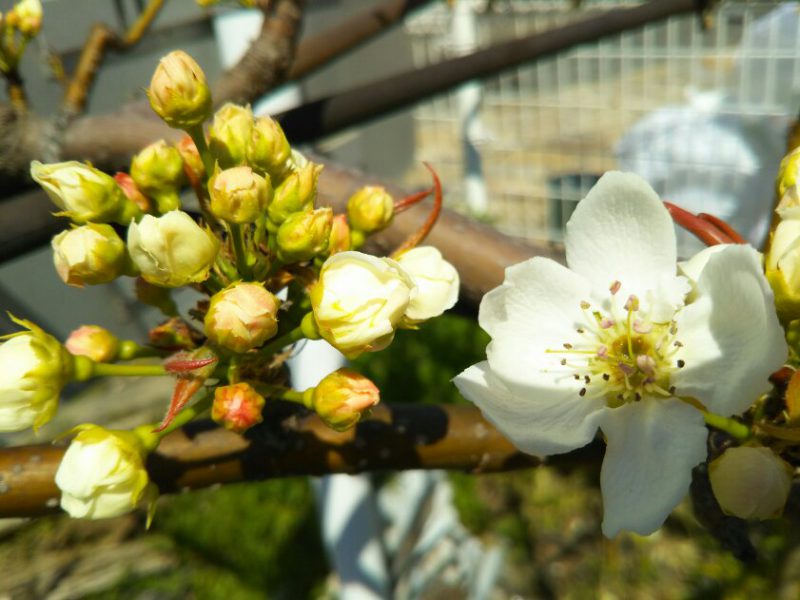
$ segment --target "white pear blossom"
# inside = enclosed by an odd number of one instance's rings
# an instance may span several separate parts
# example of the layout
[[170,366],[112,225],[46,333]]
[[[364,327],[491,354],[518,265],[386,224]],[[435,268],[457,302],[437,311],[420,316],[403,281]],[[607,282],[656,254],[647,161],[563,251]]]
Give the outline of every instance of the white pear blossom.
[[623,529],[647,535],[656,530],[688,491],[692,468],[706,458],[706,431],[701,409],[725,416],[743,412],[768,386],[767,376],[782,365],[788,352],[757,251],[737,244],[702,252],[693,263],[690,280],[677,274],[675,232],[667,211],[651,187],[635,174],[607,173],[580,203],[566,229],[567,268],[551,260],[537,257],[508,268],[504,283],[482,299],[478,322],[491,336],[486,361],[470,367],[455,379],[456,386],[521,450],[536,455],[561,454],[588,444],[601,429],[608,444],[600,478],[604,509],[603,533],[611,538]]
[[55,482],[62,492],[60,504],[63,509],[74,518],[100,519],[118,516],[132,511],[144,500],[152,500],[155,494],[155,486],[151,484],[144,464],[146,452],[139,438],[131,432],[107,430],[100,426],[87,424],[76,428],[80,431],[70,444],[55,475]]
[[364,352],[381,350],[390,344],[395,332],[417,290],[411,278],[396,261],[386,258],[379,258],[354,251],[339,252],[327,259],[321,270],[318,283],[313,288],[310,295],[314,317],[321,336],[348,357],[353,358]]
[[405,314],[406,319],[412,324],[421,322],[440,315],[446,310],[453,307],[457,301],[460,282],[458,273],[453,265],[444,259],[439,250],[431,246],[424,246],[414,248],[404,253],[397,258],[397,262],[408,272],[418,289],[417,294],[410,302]]
[[215,261],[219,247],[219,241],[211,232],[201,227],[186,213],[175,210],[158,217],[146,214],[139,223],[131,223],[128,230],[127,245],[130,256],[144,279],[150,283],[165,287],[179,287],[190,283],[205,281]]

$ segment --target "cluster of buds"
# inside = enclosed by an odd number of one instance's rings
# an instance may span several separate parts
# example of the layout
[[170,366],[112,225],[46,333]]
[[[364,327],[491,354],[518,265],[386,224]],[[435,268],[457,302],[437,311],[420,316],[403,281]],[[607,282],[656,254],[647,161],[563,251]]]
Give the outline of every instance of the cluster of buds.
[[800,149],[796,149],[785,157],[781,163],[776,182],[776,192],[778,200],[776,211],[776,225],[771,233],[768,249],[765,259],[766,276],[774,291],[779,318],[786,325],[800,318],[800,196],[798,172],[800,165]]
[[0,13],[0,71],[7,73],[15,69],[21,58],[28,41],[37,36],[41,29],[42,23],[42,6],[40,0],[20,0],[6,14]]
[[[459,287],[458,274],[436,249],[417,246],[434,222],[442,197],[439,189],[431,219],[391,257],[371,256],[357,251],[368,236],[389,226],[397,209],[423,199],[429,192],[397,202],[381,187],[369,186],[354,192],[343,215],[316,203],[321,167],[291,148],[278,122],[266,116],[255,117],[250,108],[227,104],[212,115],[211,95],[201,68],[180,50],[161,59],[147,92],[152,108],[167,124],[188,134],[174,147],[161,139],[134,155],[128,172],[112,176],[81,162],[31,165],[31,173],[72,225],[52,240],[55,269],[64,282],[77,287],[107,283],[121,276],[135,276],[138,300],[161,310],[169,319],[151,331],[149,347],[120,339],[96,324],[74,330],[64,346],[34,326],[0,346],[0,430],[42,425],[55,412],[59,390],[69,381],[96,376],[153,375],[176,377],[175,391],[163,421],[128,432],[111,431],[89,424],[80,426],[57,475],[64,509],[76,517],[99,518],[123,513],[152,498],[152,488],[144,468],[146,456],[170,430],[210,410],[212,419],[238,433],[260,423],[265,402],[284,399],[312,409],[330,428],[340,431],[353,427],[379,400],[378,388],[368,378],[346,368],[330,375],[314,388],[300,392],[286,387],[282,367],[295,341],[323,338],[350,358],[387,347],[398,329],[413,329],[454,305]],[[205,296],[184,320],[170,295],[171,289],[189,286]],[[181,195],[187,185],[197,197],[200,215],[182,211]],[[145,356],[165,358],[160,364],[124,363]],[[90,456],[99,457],[96,469],[85,468]]]

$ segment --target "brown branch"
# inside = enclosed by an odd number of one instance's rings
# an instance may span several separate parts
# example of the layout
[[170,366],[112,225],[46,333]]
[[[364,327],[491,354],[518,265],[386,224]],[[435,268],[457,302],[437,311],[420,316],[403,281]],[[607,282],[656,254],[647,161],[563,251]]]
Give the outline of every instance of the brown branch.
[[301,40],[297,50],[296,57],[289,72],[288,79],[297,79],[316,69],[400,22],[410,12],[431,2],[431,0],[386,0],[368,8],[337,24],[311,37]]
[[263,9],[265,14],[260,34],[237,64],[224,73],[214,88],[213,96],[216,107],[228,102],[246,104],[253,101],[286,80],[295,53],[295,49],[302,19],[304,0],[278,0],[268,4],[275,5],[271,10]]
[[[471,406],[394,405],[378,407],[370,418],[348,432],[338,433],[326,427],[316,416],[287,403],[275,402],[265,412],[265,422],[242,437],[207,422],[194,423],[167,437],[148,463],[148,470],[163,494],[233,482],[290,476],[414,469],[448,469],[479,473],[500,471],[537,466],[542,460],[519,452]],[[0,518],[41,515],[58,510],[59,493],[53,479],[64,451],[64,446],[34,445],[0,450]],[[573,453],[548,459],[549,463],[566,469],[601,459],[601,445],[594,444]]]
[[125,34],[121,37],[107,25],[100,23],[94,25],[84,45],[74,73],[67,86],[62,102],[62,110],[70,116],[82,113],[85,109],[89,93],[99,71],[108,49],[119,51],[127,50],[139,42],[155,19],[163,6],[164,0],[150,0],[144,10]]

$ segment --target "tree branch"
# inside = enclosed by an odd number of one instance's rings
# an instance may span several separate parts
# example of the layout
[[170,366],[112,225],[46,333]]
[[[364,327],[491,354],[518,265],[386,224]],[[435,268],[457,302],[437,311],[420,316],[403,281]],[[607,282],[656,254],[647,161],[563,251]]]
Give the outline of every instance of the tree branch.
[[[274,401],[265,408],[265,421],[242,437],[217,427],[211,422],[198,422],[168,436],[148,462],[148,470],[163,494],[225,483],[280,477],[413,469],[448,469],[479,473],[534,467],[543,463],[540,459],[521,453],[513,446],[471,406],[396,405],[378,407],[370,418],[348,432],[338,433],[325,426],[318,418],[293,404]],[[65,450],[63,446],[35,445],[0,450],[0,518],[35,516],[57,511],[59,492],[53,477]],[[567,469],[599,461],[602,456],[602,444],[592,444],[576,452],[548,459],[548,463]]]
[[228,102],[246,104],[253,101],[286,80],[292,62],[302,19],[304,0],[277,0],[271,10],[264,9],[265,15],[260,34],[237,64],[222,75],[212,91],[216,107]]

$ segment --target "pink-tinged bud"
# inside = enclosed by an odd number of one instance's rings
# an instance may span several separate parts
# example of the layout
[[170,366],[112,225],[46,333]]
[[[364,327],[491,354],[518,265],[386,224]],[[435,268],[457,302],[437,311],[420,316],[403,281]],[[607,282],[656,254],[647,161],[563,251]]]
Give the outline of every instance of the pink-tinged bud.
[[714,495],[725,513],[744,519],[767,519],[780,517],[790,491],[793,468],[767,448],[742,446],[728,449],[718,458],[709,464],[709,477]]
[[333,218],[328,244],[328,254],[331,255],[341,252],[351,250],[350,238],[351,232],[346,215],[340,214]]
[[203,72],[197,63],[185,52],[179,50],[172,52],[161,59],[153,75],[148,93],[148,97],[152,108],[170,127],[181,129],[189,129],[198,127],[211,116],[212,102],[210,90]]
[[131,201],[143,212],[150,212],[152,208],[151,202],[142,192],[138,187],[132,177],[127,173],[121,172],[117,172],[113,177],[126,197]]
[[314,389],[312,399],[314,409],[326,425],[337,431],[344,431],[352,427],[373,407],[379,403],[380,397],[380,391],[371,380],[357,372],[346,368],[342,368],[327,376]]
[[211,416],[214,421],[235,432],[241,433],[261,422],[262,418],[261,412],[265,403],[265,399],[247,383],[238,383],[216,388]]
[[277,232],[276,241],[279,259],[284,263],[299,262],[309,260],[326,251],[332,225],[333,217],[332,209],[328,207],[315,210],[310,210],[291,215],[282,223]]
[[313,208],[317,192],[317,181],[324,166],[312,163],[308,163],[300,169],[287,176],[275,190],[274,197],[268,208],[269,220],[276,225],[280,225],[292,214],[305,211]]
[[193,186],[197,182],[203,181],[205,176],[205,168],[198,150],[194,142],[190,136],[186,135],[182,139],[176,146],[176,148],[183,159],[185,171]]
[[208,186],[210,198],[210,210],[218,218],[229,223],[242,224],[255,222],[264,212],[272,196],[272,189],[269,179],[260,176],[247,166],[239,166],[221,171],[214,175],[209,182]]
[[380,230],[388,226],[392,219],[394,212],[394,200],[383,187],[375,186],[367,186],[360,189],[349,198],[347,205],[348,219],[352,229],[358,231],[369,234]]
[[107,283],[123,274],[127,262],[125,244],[110,225],[89,223],[57,234],[51,241],[55,268],[60,278],[69,285],[77,287]]
[[276,178],[282,176],[286,169],[288,161],[291,155],[291,148],[282,129],[276,120],[266,116],[258,118],[253,125],[249,142],[246,151],[248,164],[261,173],[267,173]]
[[235,352],[242,353],[261,345],[277,333],[277,313],[279,306],[279,300],[260,284],[243,282],[236,284],[219,292],[212,297],[204,322],[206,334],[211,342]]
[[149,145],[132,158],[130,172],[131,176],[139,188],[146,194],[157,200],[159,212],[166,212],[180,208],[180,202],[178,194],[179,189],[186,183],[182,157],[177,149],[169,145],[163,139]]
[[120,346],[120,340],[106,329],[96,325],[85,325],[71,332],[65,343],[66,349],[73,355],[85,356],[96,362],[110,362],[116,359]]
[[214,158],[221,168],[225,169],[241,165],[245,162],[247,145],[250,139],[253,126],[254,117],[250,106],[243,106],[227,103],[215,113],[212,125],[209,129],[209,148]]

